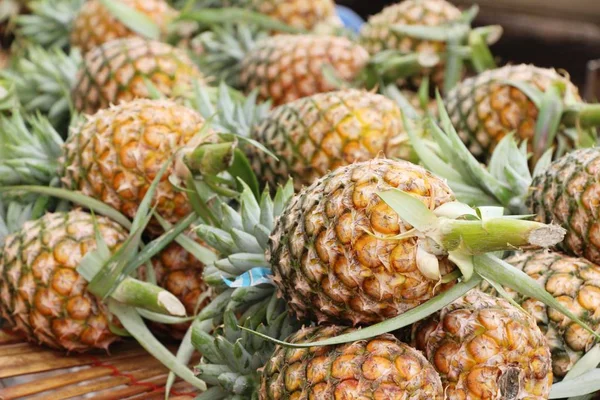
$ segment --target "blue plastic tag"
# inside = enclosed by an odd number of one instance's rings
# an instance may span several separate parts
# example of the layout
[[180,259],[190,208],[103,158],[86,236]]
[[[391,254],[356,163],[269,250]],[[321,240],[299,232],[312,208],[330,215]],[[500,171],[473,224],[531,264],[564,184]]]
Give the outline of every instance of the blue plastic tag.
[[344,25],[346,27],[358,33],[363,25],[365,24],[365,20],[353,10],[347,7],[338,5],[336,7],[337,13]]
[[223,277],[223,281],[230,287],[235,288],[246,287],[250,287],[257,286],[263,284],[269,284],[273,285],[272,272],[269,268],[254,268],[239,276],[233,281],[232,281]]

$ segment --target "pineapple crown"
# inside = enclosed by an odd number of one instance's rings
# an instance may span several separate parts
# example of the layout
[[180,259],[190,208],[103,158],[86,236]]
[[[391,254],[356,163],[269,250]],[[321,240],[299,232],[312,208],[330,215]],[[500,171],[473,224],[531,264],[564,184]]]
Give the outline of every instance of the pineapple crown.
[[242,311],[251,305],[270,297],[274,292],[275,288],[265,276],[270,274],[270,267],[265,257],[268,241],[276,220],[282,212],[294,193],[291,179],[285,186],[278,188],[273,199],[270,195],[267,187],[259,197],[246,183],[239,197],[239,210],[236,210],[224,201],[219,202],[218,209],[219,218],[213,218],[217,223],[199,225],[196,229],[198,236],[217,251],[221,258],[205,268],[204,281],[221,293],[214,303],[216,308],[207,307],[200,315],[200,319],[213,318],[220,319],[225,311]]
[[58,48],[47,50],[37,46],[29,46],[24,55],[16,60],[14,66],[0,71],[0,77],[13,83],[15,92],[23,109],[28,112],[39,111],[47,115],[52,124],[66,134],[71,107],[70,102],[70,91],[76,77],[77,71],[82,61],[81,56],[77,50],[67,54]]
[[50,199],[47,197],[39,197],[30,201],[26,202],[21,198],[17,199],[5,194],[0,197],[0,248],[3,244],[4,240],[8,235],[16,232],[21,229],[26,222],[40,218],[45,213],[48,208]]
[[[474,206],[501,206],[516,214],[525,214],[529,212],[525,204],[529,189],[534,177],[546,170],[552,160],[554,149],[548,148],[553,141],[553,134],[558,128],[562,111],[557,116],[551,112],[557,108],[542,105],[542,100],[538,101],[541,108],[539,127],[543,130],[538,132],[536,127],[536,137],[541,138],[538,150],[545,149],[537,159],[533,171],[530,168],[531,154],[528,153],[526,140],[518,144],[513,134],[506,135],[498,144],[494,150],[487,167],[479,162],[468,149],[461,139],[453,125],[438,93],[438,105],[441,127],[430,117],[416,124],[422,124],[424,129],[428,131],[438,147],[437,152],[431,151],[432,147],[420,136],[416,134],[413,124],[407,123],[407,130],[415,151],[426,168],[446,180],[459,200]],[[577,118],[568,112],[579,113],[585,117],[586,112],[592,113],[596,106],[571,102],[573,111],[566,111],[568,118]],[[533,89],[523,85],[518,86],[528,93],[538,96]],[[559,105],[562,100],[557,98],[551,105]],[[551,89],[551,95],[544,98],[553,98]]]
[[85,0],[35,0],[28,3],[30,13],[16,17],[16,34],[19,41],[23,41],[28,45],[37,45],[46,48],[67,48],[69,45],[69,36],[71,29],[72,23],[74,19]]
[[228,86],[225,82],[221,82],[218,88],[204,87],[195,83],[193,94],[187,100],[187,105],[192,108],[197,110],[205,119],[209,120],[213,129],[219,132],[233,134],[240,140],[251,143],[253,145],[266,150],[263,146],[250,138],[250,134],[253,127],[265,117],[271,110],[271,102],[257,103],[258,94],[256,90],[246,96]]
[[59,168],[59,159],[62,154],[63,139],[54,128],[48,119],[39,114],[29,115],[14,109],[12,115],[0,115],[0,184],[4,186],[19,184],[37,184],[55,186],[59,183],[57,175]]
[[241,63],[246,54],[252,50],[258,41],[268,37],[268,32],[258,27],[244,24],[226,24],[222,26],[215,26],[210,30],[201,33],[192,40],[196,42],[203,48],[202,55],[197,58],[200,70],[207,76],[214,77],[220,81],[226,82],[229,86],[240,88],[239,78],[241,74]]
[[297,330],[298,325],[288,314],[285,303],[274,294],[251,306],[237,319],[233,311],[227,311],[224,316],[223,324],[211,335],[201,330],[194,330],[192,336],[192,344],[203,356],[196,368],[199,378],[205,381],[209,388],[206,392],[198,396],[198,400],[233,398],[242,399],[258,399],[258,390],[260,383],[260,369],[266,365],[274,350],[275,344],[251,333],[247,330],[257,331],[264,335],[282,340]]
[[19,106],[19,102],[16,94],[15,85],[12,81],[4,79],[0,79],[0,112],[9,112]]

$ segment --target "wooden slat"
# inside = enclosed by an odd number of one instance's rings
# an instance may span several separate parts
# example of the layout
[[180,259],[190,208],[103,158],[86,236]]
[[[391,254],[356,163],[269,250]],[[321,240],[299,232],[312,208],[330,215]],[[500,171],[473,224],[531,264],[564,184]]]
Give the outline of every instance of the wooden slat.
[[[30,343],[10,332],[0,330],[0,400],[24,399],[48,399],[57,400],[78,398],[85,395],[92,395],[93,399],[108,400],[141,399],[163,400],[164,396],[164,387],[168,374],[168,369],[133,341],[126,341],[113,346],[110,354],[99,352],[80,354],[67,354]],[[173,388],[176,394],[171,396],[171,400],[192,400],[195,395],[185,396],[197,392],[191,385],[178,379]],[[166,345],[172,352],[177,349],[172,342]],[[191,364],[197,362],[197,355]]]
[[126,351],[115,351],[113,355],[102,354],[98,355],[67,355],[60,352],[49,350],[43,350],[33,353],[20,354],[7,357],[0,357],[0,379],[22,375],[78,366],[88,365],[92,364],[96,361],[114,361],[125,357],[126,358],[147,354],[145,350],[138,346],[129,348],[129,346],[122,349]]
[[167,371],[162,370],[153,376],[141,377],[136,376],[140,383],[128,386],[124,388],[113,390],[109,392],[101,394],[94,394],[94,400],[116,400],[127,399],[135,395],[143,393],[145,394],[142,398],[146,398],[147,394],[146,393],[154,391],[157,387],[162,388],[166,381],[168,375]]
[[159,361],[148,355],[144,355],[139,357],[129,358],[113,363],[109,366],[101,366],[86,368],[75,372],[65,371],[62,375],[56,376],[49,376],[44,378],[36,379],[34,385],[30,382],[12,386],[0,391],[0,398],[14,398],[28,396],[45,392],[76,383],[93,379],[97,379],[114,374],[116,370],[120,371],[125,374],[142,368],[161,368],[167,370]]
[[8,344],[0,346],[0,357],[3,357],[15,355],[35,352],[39,352],[41,347],[27,343],[16,343],[14,344]]
[[[52,400],[62,400],[87,394],[94,394],[93,399],[102,399],[106,398],[100,394],[103,390],[112,389],[106,392],[111,394],[119,391],[118,387],[122,385],[129,385],[132,379],[128,376],[111,376],[104,379],[94,380],[81,384],[73,385],[57,390],[52,391]],[[160,376],[165,373],[159,368],[154,369],[145,369],[133,372],[129,375],[137,380],[145,379],[156,376]],[[30,398],[33,399],[47,399],[50,393],[44,393]],[[153,388],[149,386],[139,386],[144,391],[151,391]],[[119,400],[127,397],[107,397],[111,399]],[[164,379],[158,383],[164,383]]]

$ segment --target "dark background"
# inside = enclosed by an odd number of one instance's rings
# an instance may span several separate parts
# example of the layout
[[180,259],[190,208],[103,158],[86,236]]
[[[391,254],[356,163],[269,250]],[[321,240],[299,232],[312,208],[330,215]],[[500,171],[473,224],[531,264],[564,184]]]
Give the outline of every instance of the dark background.
[[[552,67],[566,70],[573,80],[581,89],[588,99],[600,98],[600,63],[596,66],[589,61],[600,59],[600,0],[546,0],[541,8],[536,0],[481,0],[476,2],[467,0],[449,0],[463,9],[475,3],[479,3],[481,10],[475,25],[500,24],[504,29],[504,36],[492,49],[500,63],[531,63],[543,67]],[[398,1],[389,0],[338,0],[339,3],[350,7],[366,18],[370,15],[378,12],[387,5]],[[591,64],[599,69],[597,74],[587,66]]]

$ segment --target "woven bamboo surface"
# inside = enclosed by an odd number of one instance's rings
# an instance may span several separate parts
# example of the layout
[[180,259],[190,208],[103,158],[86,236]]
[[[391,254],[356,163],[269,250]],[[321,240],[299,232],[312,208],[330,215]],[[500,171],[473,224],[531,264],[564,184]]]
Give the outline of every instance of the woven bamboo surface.
[[[0,399],[39,399],[50,400],[91,398],[100,400],[139,399],[159,400],[164,399],[164,387],[169,371],[135,342],[124,342],[111,347],[110,356],[105,353],[89,354],[73,354],[69,355],[28,343],[9,332],[0,330]],[[172,390],[170,400],[192,400],[197,393],[191,386],[182,381],[177,381]]]

